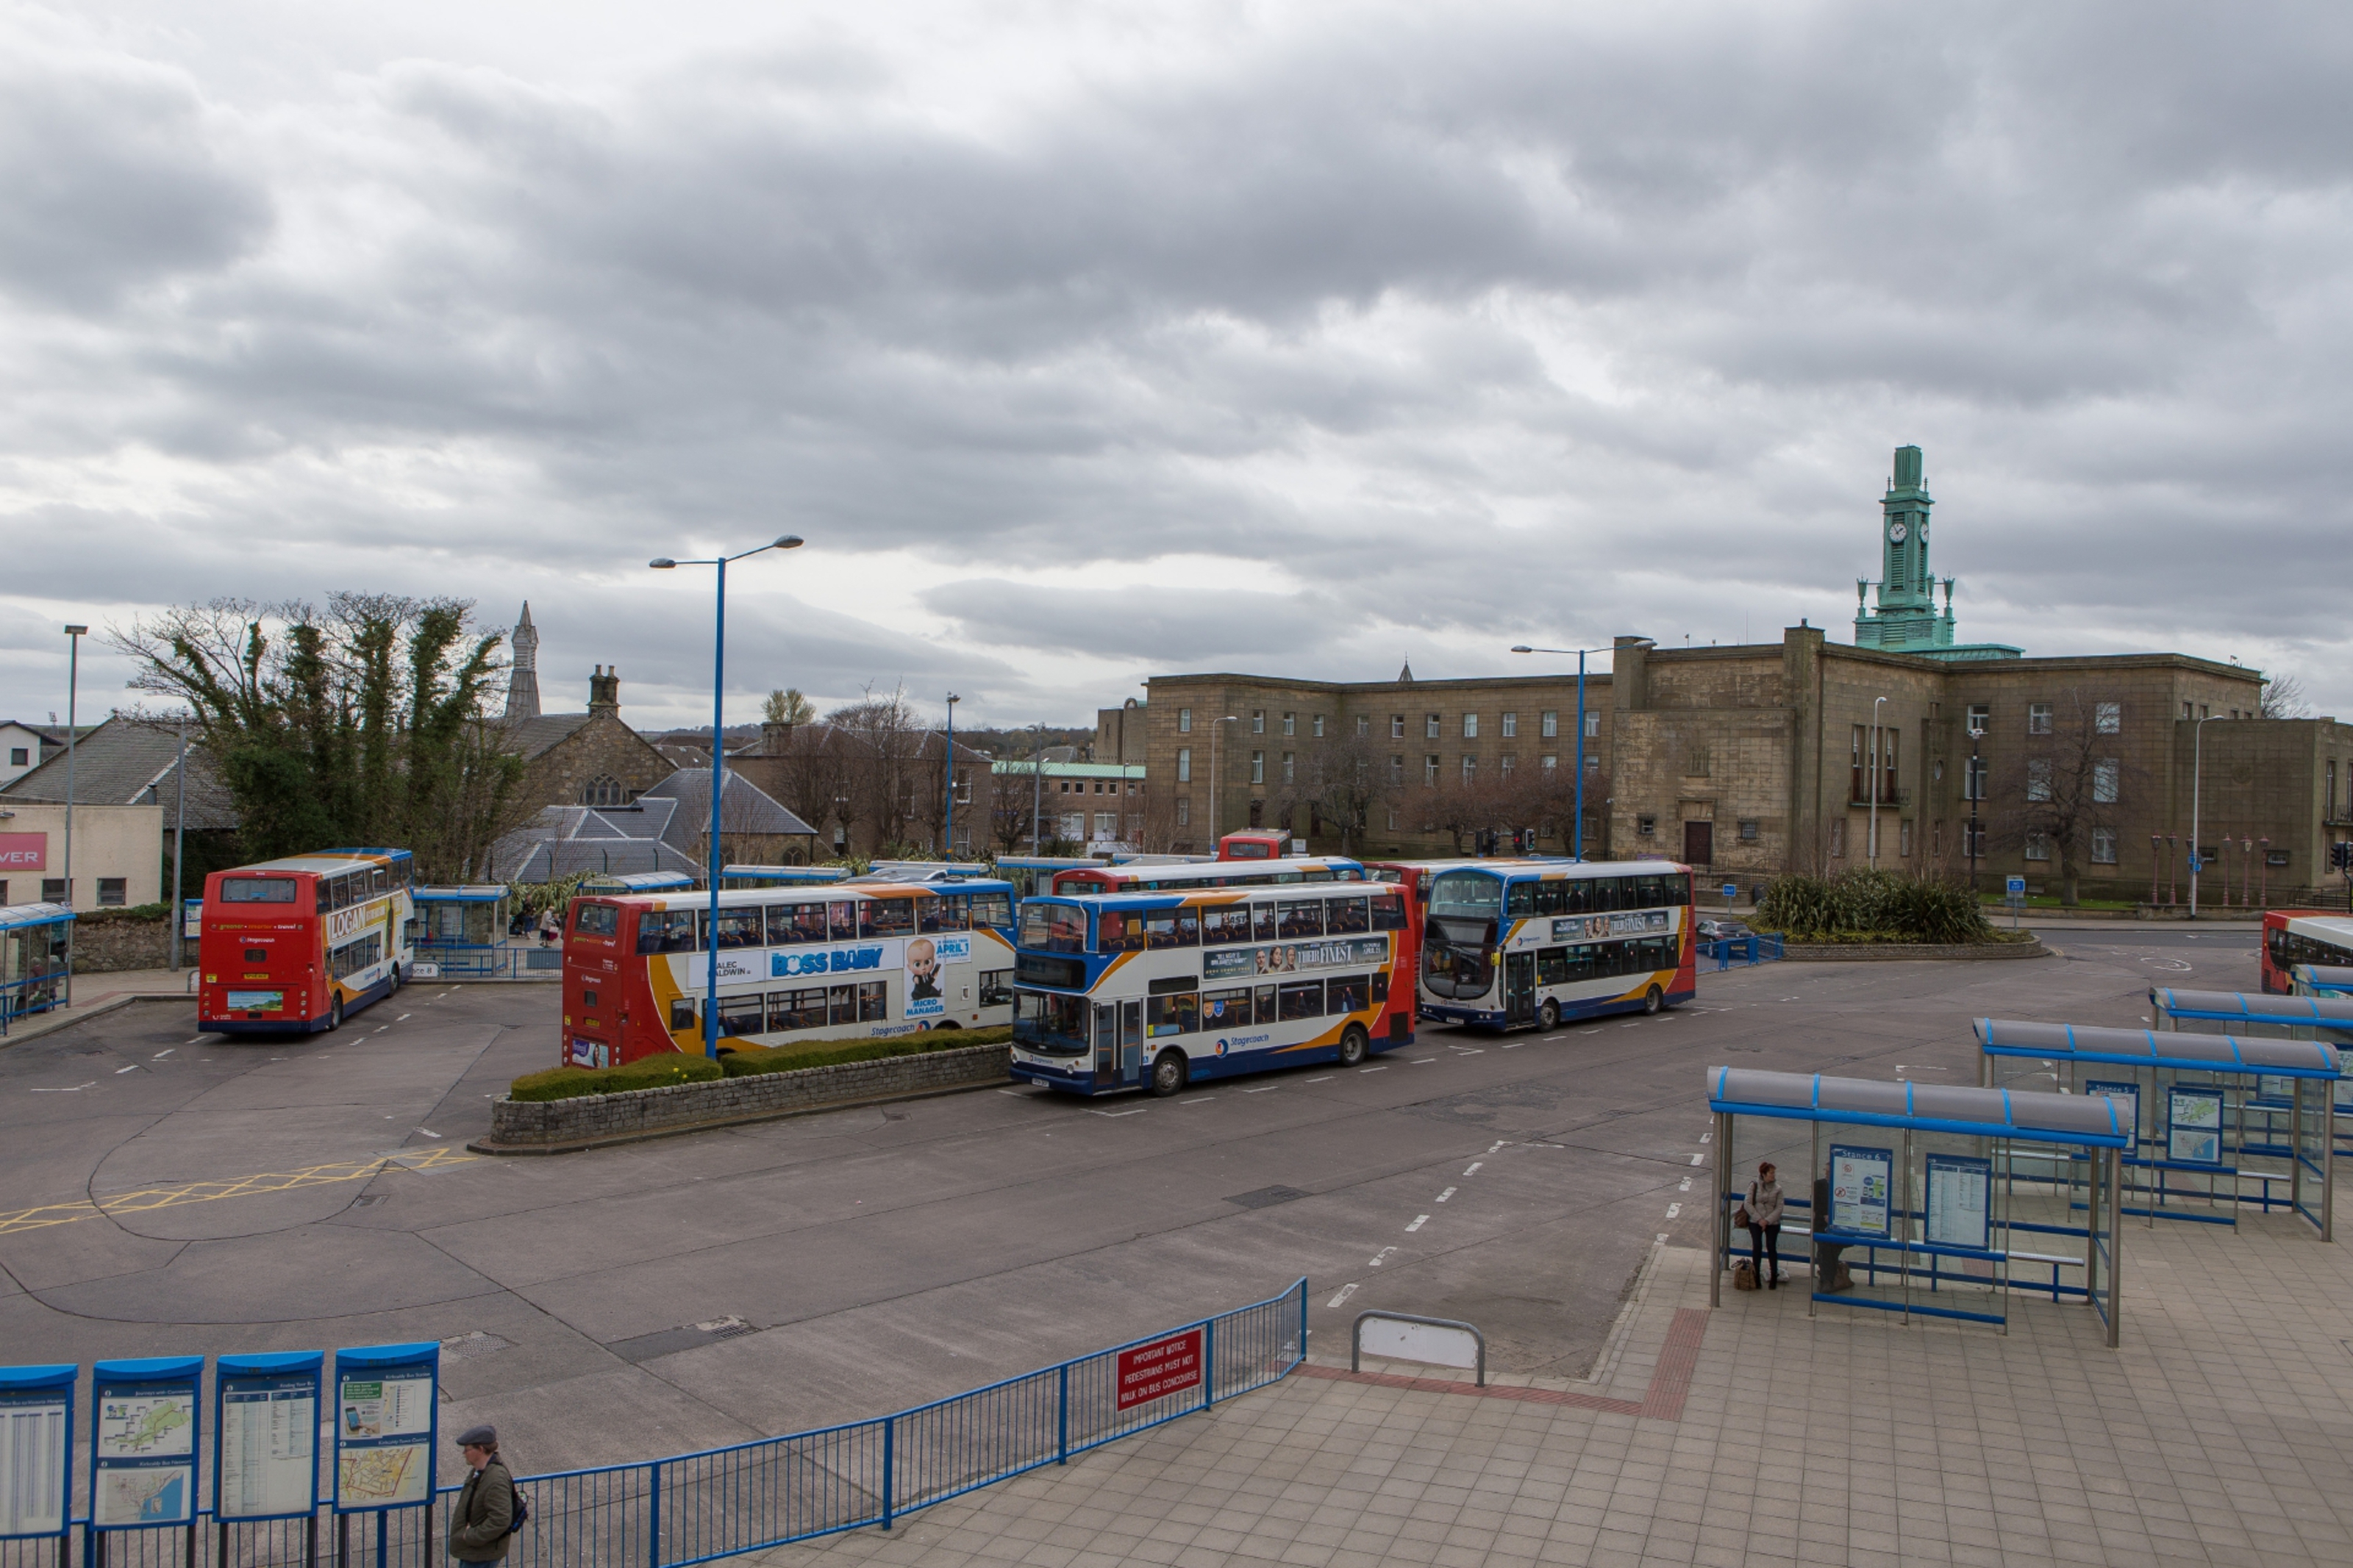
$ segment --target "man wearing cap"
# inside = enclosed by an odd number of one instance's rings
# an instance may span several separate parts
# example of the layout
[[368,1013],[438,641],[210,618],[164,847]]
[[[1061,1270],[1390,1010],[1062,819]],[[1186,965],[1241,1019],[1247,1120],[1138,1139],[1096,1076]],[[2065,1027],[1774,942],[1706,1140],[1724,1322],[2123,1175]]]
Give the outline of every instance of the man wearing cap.
[[510,1471],[499,1456],[495,1427],[485,1424],[467,1429],[457,1438],[470,1473],[455,1503],[449,1532],[449,1554],[464,1563],[494,1563],[505,1555],[512,1526],[515,1493]]

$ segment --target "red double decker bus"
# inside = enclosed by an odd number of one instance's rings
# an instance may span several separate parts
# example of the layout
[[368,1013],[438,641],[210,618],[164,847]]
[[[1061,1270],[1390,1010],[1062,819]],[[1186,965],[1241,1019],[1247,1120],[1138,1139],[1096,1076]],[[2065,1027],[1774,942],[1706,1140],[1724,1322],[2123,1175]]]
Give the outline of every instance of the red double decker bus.
[[413,963],[416,925],[411,892],[413,858],[406,849],[338,848],[213,873],[206,879],[200,921],[198,1017],[199,1031],[227,1033],[310,1033],[337,1029],[347,1016],[398,989]]

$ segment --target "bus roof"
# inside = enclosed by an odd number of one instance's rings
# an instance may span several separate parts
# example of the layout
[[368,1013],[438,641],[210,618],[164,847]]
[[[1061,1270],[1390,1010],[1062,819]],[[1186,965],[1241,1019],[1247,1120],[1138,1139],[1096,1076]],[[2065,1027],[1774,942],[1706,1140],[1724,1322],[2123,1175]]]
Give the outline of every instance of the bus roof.
[[1348,857],[1313,856],[1261,859],[1206,861],[1148,865],[1075,867],[1064,869],[1097,869],[1113,880],[1150,881],[1156,886],[1179,885],[1219,885],[1223,879],[1240,877],[1261,879],[1288,870],[1363,870],[1363,863]]
[[2325,937],[2343,946],[2353,947],[2353,916],[2314,913],[2290,915],[2285,921],[2285,930],[2299,935]]
[[1551,858],[1490,858],[1431,861],[1393,861],[1367,862],[1368,869],[1394,868],[1418,870],[1427,875],[1459,870],[1487,871],[1502,877],[1620,877],[1689,871],[1690,868],[1681,863],[1662,859],[1596,862]]
[[412,859],[406,850],[331,849],[229,868],[218,874],[225,876],[299,873],[331,875],[353,869],[355,866],[368,864],[396,864]]
[[1273,883],[1124,891],[1103,894],[1040,894],[1022,901],[1024,910],[1037,903],[1053,903],[1082,910],[1174,907],[1191,898],[1229,902],[1254,898],[1298,899],[1308,896],[1327,897],[1403,896],[1394,884],[1351,880],[1306,883]]
[[[1001,892],[1011,895],[1012,884],[994,879],[965,879],[950,884],[854,880],[811,886],[807,892],[829,898],[905,899],[978,892]],[[584,889],[583,896],[666,910],[708,909],[712,897],[707,890],[692,889],[690,896],[679,896],[688,890],[622,891]],[[795,890],[789,888],[754,888],[722,889],[717,898],[722,908],[757,906]]]
[[694,886],[693,879],[674,870],[633,873],[592,875],[580,883],[581,892],[618,890],[624,892],[655,892],[688,889]]

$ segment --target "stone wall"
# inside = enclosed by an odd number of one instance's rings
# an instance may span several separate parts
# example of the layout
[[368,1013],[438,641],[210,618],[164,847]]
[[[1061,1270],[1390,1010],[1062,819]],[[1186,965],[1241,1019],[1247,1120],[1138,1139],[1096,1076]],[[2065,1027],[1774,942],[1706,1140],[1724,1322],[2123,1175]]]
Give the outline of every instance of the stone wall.
[[[138,919],[83,911],[76,921],[73,940],[75,971],[80,974],[166,968],[169,964],[171,927],[168,918]],[[193,963],[195,956],[191,943],[186,961]]]
[[583,805],[583,791],[591,781],[605,775],[617,780],[630,801],[676,771],[670,760],[621,721],[617,711],[596,710],[572,734],[532,760],[518,796],[534,809],[546,805]]
[[875,1060],[543,1102],[494,1101],[491,1135],[470,1147],[486,1153],[553,1153],[701,1129],[770,1119],[866,1101],[914,1097],[1004,1082],[1008,1075],[1009,1047],[978,1046]]

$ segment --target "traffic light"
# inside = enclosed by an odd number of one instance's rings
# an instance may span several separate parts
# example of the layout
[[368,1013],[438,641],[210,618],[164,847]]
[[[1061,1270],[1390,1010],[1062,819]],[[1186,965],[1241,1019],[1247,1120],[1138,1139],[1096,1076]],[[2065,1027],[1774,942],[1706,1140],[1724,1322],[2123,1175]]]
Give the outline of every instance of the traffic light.
[[2353,870],[2353,841],[2340,841],[2330,846],[2330,867],[2338,870]]

